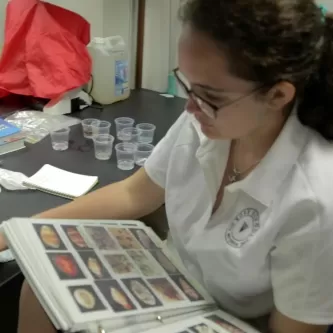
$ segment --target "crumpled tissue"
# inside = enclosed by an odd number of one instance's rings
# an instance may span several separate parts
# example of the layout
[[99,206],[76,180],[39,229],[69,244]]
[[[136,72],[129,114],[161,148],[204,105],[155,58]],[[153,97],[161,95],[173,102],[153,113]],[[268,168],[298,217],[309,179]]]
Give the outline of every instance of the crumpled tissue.
[[23,182],[27,180],[29,178],[28,177],[21,173],[8,170],[0,168],[0,185],[4,188],[11,191],[18,190],[29,190],[31,189],[23,185]]

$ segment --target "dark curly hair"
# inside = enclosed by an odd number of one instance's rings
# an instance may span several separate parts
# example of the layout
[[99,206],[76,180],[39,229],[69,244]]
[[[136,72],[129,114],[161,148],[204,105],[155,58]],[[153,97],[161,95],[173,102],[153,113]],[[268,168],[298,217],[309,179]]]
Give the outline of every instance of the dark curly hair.
[[180,9],[180,17],[184,24],[189,23],[196,29],[206,34],[215,40],[230,59],[230,71],[235,75],[241,78],[257,82],[268,87],[280,81],[287,81],[293,84],[296,88],[299,103],[298,116],[303,125],[310,127],[319,133],[328,140],[333,140],[333,16],[329,15],[325,17],[322,11],[312,0],[187,0]]

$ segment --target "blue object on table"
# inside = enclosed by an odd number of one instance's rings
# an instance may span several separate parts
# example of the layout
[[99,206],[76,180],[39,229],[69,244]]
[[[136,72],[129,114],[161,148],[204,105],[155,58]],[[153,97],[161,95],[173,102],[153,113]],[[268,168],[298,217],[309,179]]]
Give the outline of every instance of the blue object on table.
[[321,9],[323,17],[323,21],[327,20],[326,19],[326,16],[328,12],[328,9],[323,5],[321,5],[317,6]]
[[9,123],[1,118],[0,119],[0,138],[3,138],[20,132],[20,128],[17,127]]
[[168,89],[167,94],[169,94],[173,96],[177,96],[177,82],[174,74],[173,72],[168,75]]

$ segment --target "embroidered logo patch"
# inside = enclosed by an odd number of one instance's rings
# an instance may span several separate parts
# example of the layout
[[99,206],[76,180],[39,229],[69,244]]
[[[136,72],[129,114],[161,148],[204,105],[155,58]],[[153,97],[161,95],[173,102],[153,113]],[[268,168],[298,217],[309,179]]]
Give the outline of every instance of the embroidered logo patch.
[[251,208],[247,208],[240,212],[235,218],[229,225],[227,229],[225,234],[225,238],[228,244],[236,248],[240,248],[244,246],[250,239],[260,228],[260,216],[258,210]]

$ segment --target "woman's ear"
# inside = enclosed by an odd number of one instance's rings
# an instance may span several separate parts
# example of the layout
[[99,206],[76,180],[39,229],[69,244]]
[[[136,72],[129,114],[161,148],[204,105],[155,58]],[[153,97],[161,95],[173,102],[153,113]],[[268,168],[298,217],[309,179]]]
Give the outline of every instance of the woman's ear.
[[278,83],[272,88],[271,89],[268,94],[268,101],[270,106],[274,109],[280,110],[283,109],[294,100],[296,94],[296,90],[295,86],[291,83],[286,81],[283,81]]

